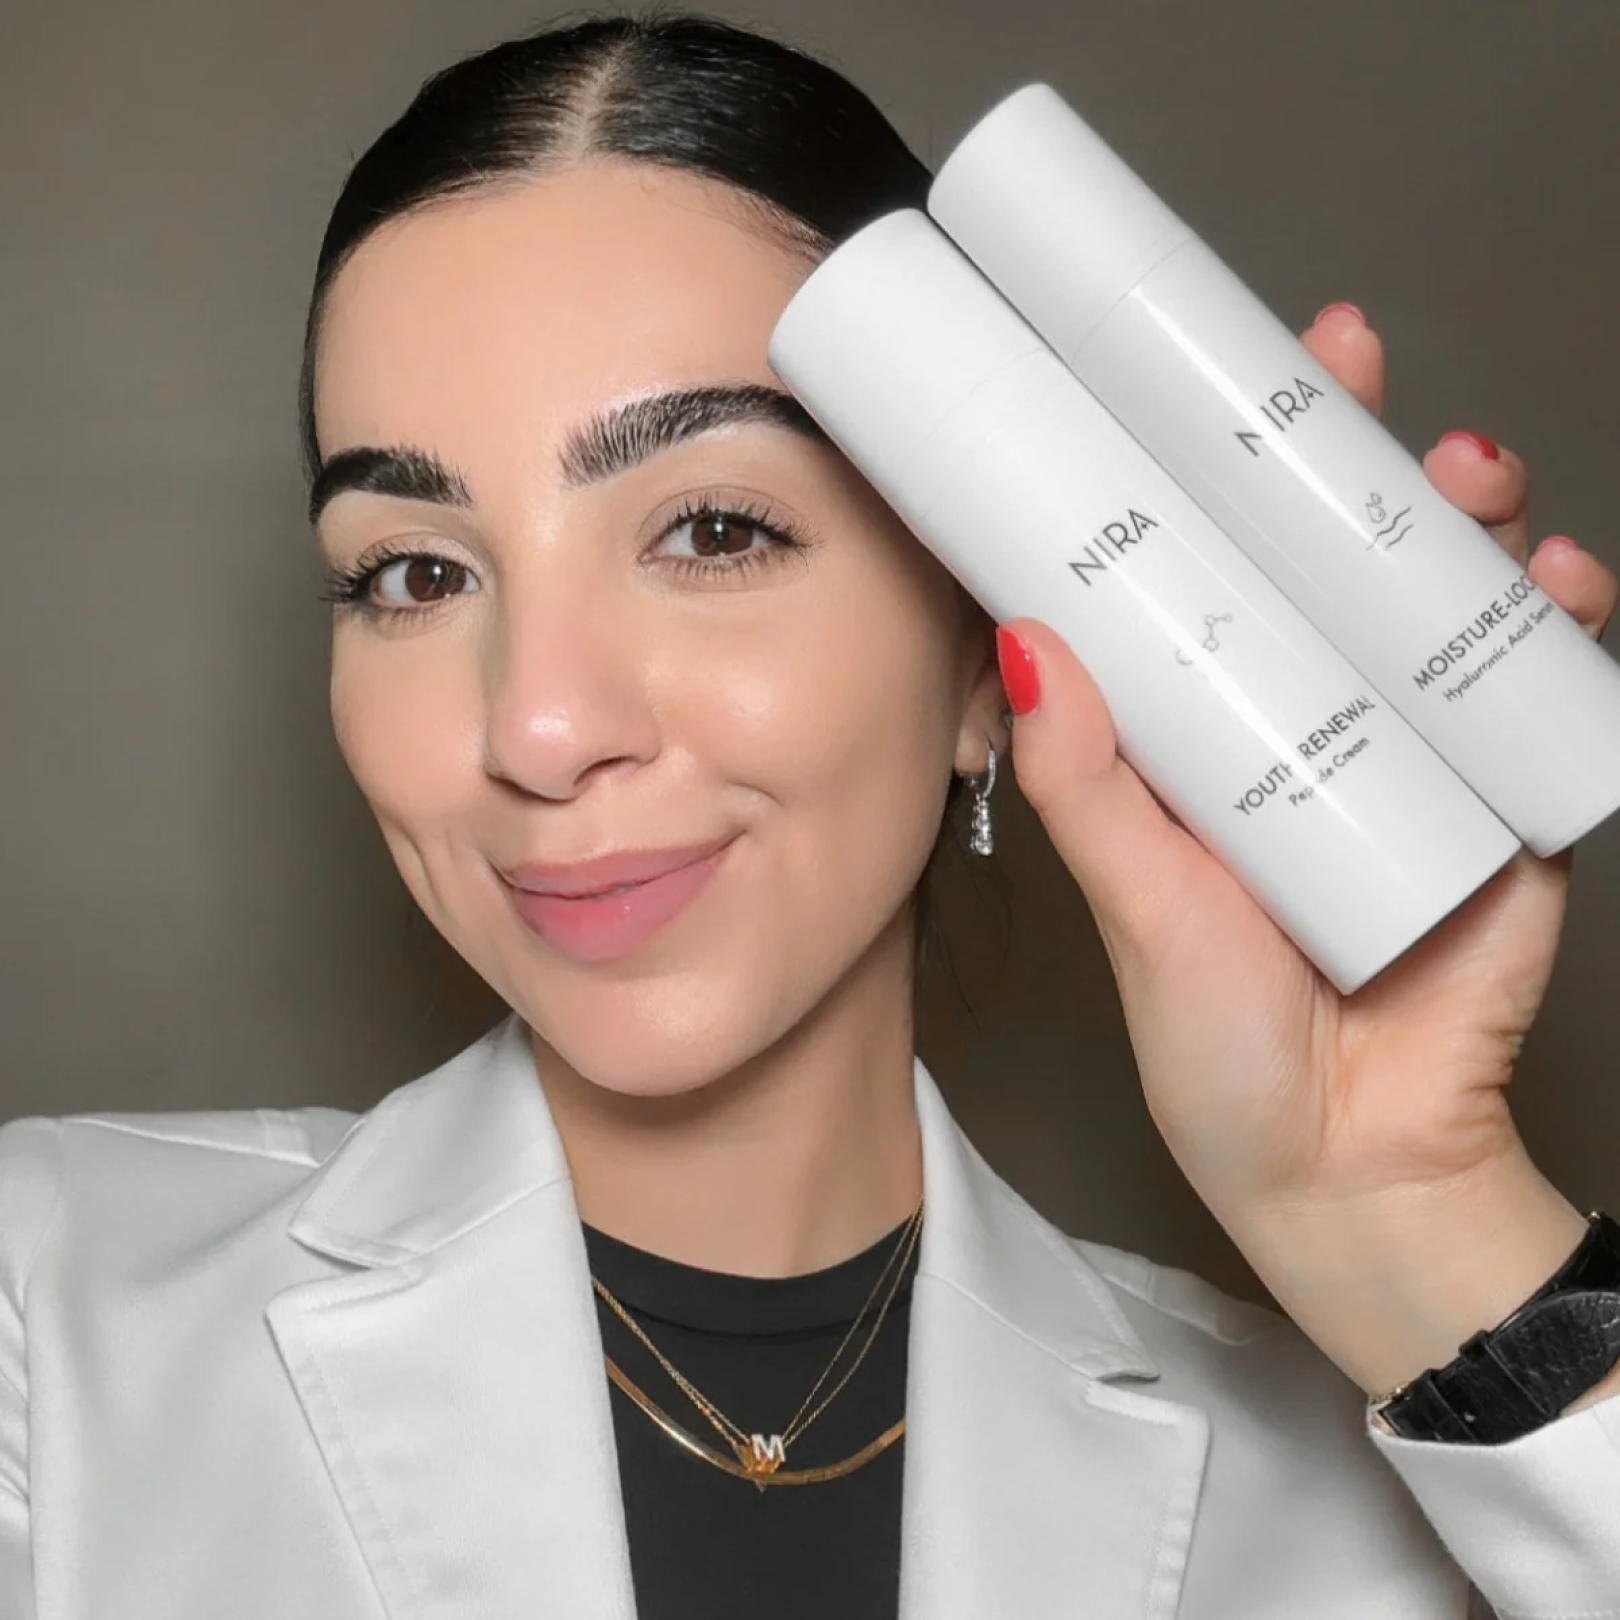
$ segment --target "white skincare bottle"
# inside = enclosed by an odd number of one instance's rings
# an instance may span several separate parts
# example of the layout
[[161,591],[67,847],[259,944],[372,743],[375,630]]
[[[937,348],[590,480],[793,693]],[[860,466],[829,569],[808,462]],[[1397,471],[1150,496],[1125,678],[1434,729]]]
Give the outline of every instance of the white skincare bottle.
[[1351,992],[1421,936],[1515,855],[1519,841],[1130,436],[922,211],[904,208],[866,226],[829,254],[789,300],[767,346],[776,373],[914,532],[998,621],[1030,614],[1055,628],[1083,660],[1106,698],[1124,756],[1188,830],[1218,857],[1341,992]]
[[1501,545],[1431,486],[1420,465],[1048,84],[1019,88],[981,119],[946,158],[929,191],[928,212],[1120,421],[1539,856],[1562,849],[1620,807],[1620,665],[1536,587]]

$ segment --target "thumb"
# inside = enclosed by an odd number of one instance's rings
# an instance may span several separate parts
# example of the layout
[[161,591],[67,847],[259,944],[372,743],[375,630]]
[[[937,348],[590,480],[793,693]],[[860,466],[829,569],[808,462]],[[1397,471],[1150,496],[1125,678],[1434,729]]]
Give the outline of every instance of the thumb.
[[1117,735],[1102,692],[1074,653],[1056,632],[1038,620],[1020,617],[998,627],[997,646],[1002,678],[1014,714],[1012,756],[1018,787],[1041,820],[1061,859],[1082,888],[1118,972],[1123,957],[1149,961],[1176,920],[1208,854],[1167,811],[1118,751]]

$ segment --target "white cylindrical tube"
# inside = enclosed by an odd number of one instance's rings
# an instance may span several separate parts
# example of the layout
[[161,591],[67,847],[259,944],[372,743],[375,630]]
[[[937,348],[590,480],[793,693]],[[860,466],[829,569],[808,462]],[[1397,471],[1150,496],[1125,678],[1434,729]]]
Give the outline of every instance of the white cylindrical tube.
[[1559,851],[1620,807],[1620,668],[1480,525],[1441,496],[1409,453],[1047,84],[1018,89],[976,124],[948,156],[929,190],[928,211],[1076,374],[1190,494],[1538,855]]
[[1510,859],[1520,845],[1508,829],[1142,449],[922,211],[903,209],[869,224],[828,255],[789,301],[768,343],[772,367],[915,533],[997,620],[1036,615],[1062,635],[1086,664],[1108,703],[1124,756],[1191,833],[1211,850],[1342,992],[1356,988],[1416,940]]

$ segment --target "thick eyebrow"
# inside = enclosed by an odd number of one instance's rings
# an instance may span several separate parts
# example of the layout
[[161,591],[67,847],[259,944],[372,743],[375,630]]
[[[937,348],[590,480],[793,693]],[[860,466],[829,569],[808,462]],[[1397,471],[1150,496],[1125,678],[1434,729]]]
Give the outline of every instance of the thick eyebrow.
[[[742,383],[701,385],[638,397],[597,414],[570,432],[558,457],[566,487],[579,488],[609,479],[690,438],[730,425],[755,422],[784,428],[825,446],[832,440],[794,395],[764,384]],[[312,525],[330,501],[344,491],[361,491],[466,508],[474,504],[465,479],[431,452],[413,447],[354,447],[336,453],[322,464],[310,490],[308,514]]]
[[354,447],[338,452],[323,462],[310,488],[307,517],[312,526],[335,496],[350,490],[466,508],[474,504],[464,479],[430,452],[410,447]]

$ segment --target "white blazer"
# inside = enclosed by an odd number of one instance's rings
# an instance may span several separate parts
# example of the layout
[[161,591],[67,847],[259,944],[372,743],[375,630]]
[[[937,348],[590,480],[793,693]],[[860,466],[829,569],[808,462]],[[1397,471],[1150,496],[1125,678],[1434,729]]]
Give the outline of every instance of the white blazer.
[[[0,1130],[0,1618],[19,1620],[634,1620],[634,1601],[607,1383],[570,1171],[517,1018],[359,1117],[325,1107],[19,1120]],[[1061,1233],[997,1176],[966,1139],[920,1060],[914,1069],[927,1204],[911,1313],[903,1473],[900,1620],[1463,1620],[1475,1582],[1505,1616],[1620,1616],[1620,1401],[1587,1408],[1505,1447],[1477,1448],[1395,1441],[1368,1428],[1363,1398],[1288,1321],[1175,1270]]]

